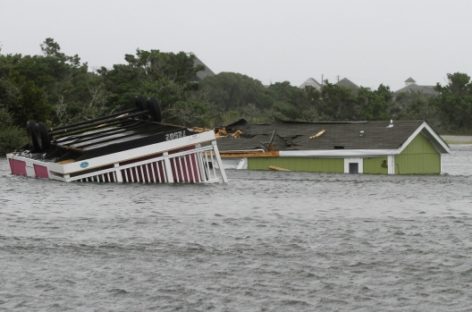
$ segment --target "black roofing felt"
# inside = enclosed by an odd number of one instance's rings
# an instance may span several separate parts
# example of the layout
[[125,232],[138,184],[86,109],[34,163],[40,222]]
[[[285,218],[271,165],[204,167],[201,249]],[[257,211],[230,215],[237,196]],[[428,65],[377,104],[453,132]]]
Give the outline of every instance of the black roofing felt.
[[[238,139],[230,136],[218,140],[219,149],[223,151],[236,150],[264,149],[270,142],[278,150],[320,150],[343,149],[398,149],[424,121],[393,121],[392,125],[387,121],[349,122],[324,122],[314,123],[280,122],[272,124],[248,124],[241,120],[227,127],[228,131],[233,132],[240,129],[242,133]],[[309,139],[322,131],[324,129],[324,133],[315,138]]]

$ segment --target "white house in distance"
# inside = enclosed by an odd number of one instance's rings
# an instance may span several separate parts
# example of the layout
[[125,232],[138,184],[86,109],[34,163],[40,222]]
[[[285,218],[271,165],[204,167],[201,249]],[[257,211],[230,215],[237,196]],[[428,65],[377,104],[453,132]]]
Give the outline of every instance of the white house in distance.
[[191,52],[187,54],[194,57],[194,66],[201,66],[202,68],[201,70],[196,73],[197,78],[198,80],[202,80],[210,76],[214,76],[215,74],[206,64],[197,57],[194,53]]
[[409,78],[405,80],[405,86],[395,92],[395,96],[401,93],[421,93],[425,95],[431,96],[435,96],[439,93],[434,89],[434,86],[426,85],[418,85],[415,80],[411,77],[409,77]]
[[299,86],[299,88],[304,89],[307,87],[312,87],[319,91],[321,90],[322,86],[316,79],[309,77],[311,78],[309,78]]
[[[302,83],[299,87],[299,88],[303,89],[307,87],[312,87],[319,91],[321,91],[321,90],[323,86],[323,80],[321,84],[315,79],[311,77],[310,77]],[[338,81],[336,82],[336,86],[337,85],[344,88],[350,89],[355,91],[359,89],[359,86],[347,78],[340,79],[340,81],[338,77]]]
[[[405,80],[405,86],[401,88],[394,92],[395,97],[396,96],[402,93],[420,93],[429,96],[434,96],[438,95],[438,93],[433,85],[419,85],[411,76]],[[316,79],[310,77],[301,84],[299,88],[303,89],[307,87],[312,87],[320,91],[323,86],[323,80],[320,84]],[[356,84],[347,78],[342,78],[336,82],[336,85],[355,91],[361,88]]]

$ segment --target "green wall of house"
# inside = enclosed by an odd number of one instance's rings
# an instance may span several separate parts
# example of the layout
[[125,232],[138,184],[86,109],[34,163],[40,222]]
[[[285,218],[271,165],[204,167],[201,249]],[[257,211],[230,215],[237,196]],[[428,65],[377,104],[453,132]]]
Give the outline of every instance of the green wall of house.
[[316,158],[294,157],[279,157],[277,158],[248,158],[248,170],[269,170],[269,166],[274,166],[279,167],[293,171],[315,172],[322,173],[344,173],[344,158]]
[[387,159],[386,155],[381,157],[367,157],[363,159],[363,172],[366,174],[388,174]]
[[418,135],[405,149],[400,155],[395,156],[395,174],[441,174],[441,155],[433,146],[428,139],[427,139],[422,135]]

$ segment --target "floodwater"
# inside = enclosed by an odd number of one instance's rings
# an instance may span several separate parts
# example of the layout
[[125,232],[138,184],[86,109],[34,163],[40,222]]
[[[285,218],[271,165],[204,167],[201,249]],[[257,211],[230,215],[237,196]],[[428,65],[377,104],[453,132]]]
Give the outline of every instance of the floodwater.
[[0,311],[471,311],[472,304],[472,146],[458,145],[444,160],[444,176],[386,176],[326,175],[298,173],[229,171],[230,184],[225,185],[192,185],[178,186],[87,184],[68,184],[9,176],[6,160],[0,160]]

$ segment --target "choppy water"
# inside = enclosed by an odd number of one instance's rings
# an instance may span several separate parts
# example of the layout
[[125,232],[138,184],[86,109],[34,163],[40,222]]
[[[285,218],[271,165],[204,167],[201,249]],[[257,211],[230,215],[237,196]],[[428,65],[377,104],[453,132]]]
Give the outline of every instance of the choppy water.
[[453,154],[444,159],[445,176],[423,177],[326,175],[267,172],[229,172],[230,183],[226,185],[200,186],[168,186],[65,184],[10,176],[5,159],[0,162],[0,311],[207,311],[471,311],[472,301],[472,146],[455,146]]

